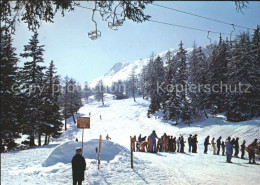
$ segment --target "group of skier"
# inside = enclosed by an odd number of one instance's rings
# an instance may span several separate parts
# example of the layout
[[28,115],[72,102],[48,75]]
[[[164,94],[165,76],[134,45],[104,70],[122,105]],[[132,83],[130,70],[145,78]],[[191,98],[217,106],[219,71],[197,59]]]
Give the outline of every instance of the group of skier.
[[[159,138],[154,130],[149,136],[142,137],[140,134],[137,140],[135,135],[132,139],[132,151],[146,152],[145,151],[153,153],[162,152],[176,152],[185,153],[184,149],[186,141],[185,141],[183,136],[181,134],[178,138],[168,135],[165,133]],[[239,148],[239,137],[231,139],[229,136],[225,142],[220,139],[222,139],[221,135],[215,142],[215,138],[213,137],[210,143],[210,136],[206,136],[204,143],[204,154],[207,154],[208,150],[208,146],[211,145],[213,153],[213,155],[220,155],[220,151],[222,148],[222,155],[227,157],[227,162],[232,163],[231,160],[233,153],[233,148],[235,151],[233,156],[238,158],[239,150],[240,147],[241,151],[241,158],[244,159],[245,151],[247,151],[249,155],[249,163],[255,163],[255,149],[257,146],[257,139],[247,147],[245,146],[246,142],[245,139]],[[188,136],[188,152],[197,153],[197,145],[198,143],[197,134]]]
[[[239,155],[239,137],[231,139],[231,137],[228,137],[225,142],[224,144],[224,141],[221,142],[222,137],[221,136],[217,139],[217,143],[216,143],[215,142],[215,138],[213,137],[210,144],[209,141],[210,136],[207,136],[204,142],[204,154],[207,154],[208,146],[209,145],[211,144],[212,146],[214,156],[215,155],[219,155],[220,149],[221,146],[222,150],[222,154],[224,157],[225,149],[226,147],[226,154],[227,160],[225,160],[229,163],[232,163],[231,159],[233,154],[234,152],[234,155],[233,157],[239,158],[238,153]],[[244,159],[245,151],[247,151],[249,156],[249,163],[255,163],[255,150],[257,146],[257,139],[256,139],[247,147],[245,146],[246,142],[244,139],[243,142],[241,146],[240,145],[241,153],[241,159]],[[216,145],[217,144],[217,153],[216,150]],[[235,149],[235,152],[232,150]]]
[[[135,135],[133,138],[132,143],[137,142],[136,143],[136,150],[141,152],[145,152],[145,151],[154,153],[159,152],[176,152],[185,153],[184,150],[185,145],[186,141],[185,141],[183,136],[182,135],[177,138],[172,136],[168,135],[165,133],[159,138],[154,130],[151,135],[147,137],[146,136],[142,138],[141,134],[139,135],[138,140],[136,141],[136,137]],[[189,152],[197,153],[197,142],[198,144],[197,138],[197,134],[193,135],[195,136],[190,135],[189,139],[188,137]],[[132,149],[135,151],[135,146],[133,146],[134,144],[132,144]],[[146,137],[147,139],[147,141],[146,142]],[[157,143],[156,141],[157,138]]]

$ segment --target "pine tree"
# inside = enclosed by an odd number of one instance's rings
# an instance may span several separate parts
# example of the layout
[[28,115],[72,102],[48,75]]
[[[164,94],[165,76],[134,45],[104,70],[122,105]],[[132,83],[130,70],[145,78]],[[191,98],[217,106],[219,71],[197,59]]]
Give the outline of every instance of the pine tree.
[[148,80],[150,91],[150,95],[151,101],[148,112],[148,118],[149,116],[149,115],[154,113],[159,110],[162,106],[163,101],[164,103],[163,96],[163,91],[158,88],[158,84],[159,85],[164,82],[164,70],[162,58],[160,56],[156,56],[158,57],[153,61],[152,59],[150,62],[148,65],[149,65],[149,75]]
[[[254,65],[260,62],[254,62],[255,58],[252,54],[250,37],[248,33],[242,33],[238,38],[238,40],[234,47],[232,51],[232,56],[231,60],[228,65],[229,66],[228,77],[228,81],[230,85],[229,93],[227,95],[227,113],[226,111],[227,120],[232,121],[244,121],[250,119],[258,114],[259,114],[259,110],[254,110],[255,107],[259,107],[259,104],[256,104],[258,100],[255,98],[259,97],[259,80],[260,76],[259,71],[259,65]],[[249,93],[244,92],[244,87],[238,84],[250,84],[250,88],[248,89]]]
[[136,102],[135,95],[137,91],[137,78],[135,73],[135,69],[133,67],[131,73],[129,77],[129,81],[130,87],[129,87],[133,98],[134,100],[134,102]]
[[[1,63],[0,62],[1,68],[1,89],[0,94],[1,108],[1,146],[7,145],[9,149],[15,146],[14,141],[15,138],[19,137],[19,128],[20,126],[18,122],[18,115],[17,117],[18,110],[17,103],[18,105],[17,92],[17,70],[17,66],[18,59],[15,53],[15,49],[12,45],[12,41],[10,32],[5,31],[1,31],[1,51],[0,55]],[[1,152],[3,150],[1,147]]]
[[105,88],[103,84],[103,82],[101,79],[97,85],[96,84],[95,91],[95,97],[99,102],[101,100],[103,106],[104,104],[104,98]]
[[197,48],[199,49],[194,48],[190,58],[190,66],[189,71],[190,77],[189,82],[190,80],[190,85],[194,85],[199,88],[188,93],[191,100],[192,112],[194,116],[199,115],[201,115],[201,111],[203,111],[207,119],[208,117],[206,111],[206,99],[207,95],[205,85],[208,81],[207,80],[207,74],[208,68],[207,59],[201,47]]
[[50,65],[45,74],[45,87],[44,98],[45,96],[44,105],[45,109],[44,110],[44,122],[45,138],[45,145],[49,144],[49,139],[51,136],[55,138],[59,136],[61,133],[61,131],[63,124],[61,121],[62,119],[59,103],[59,97],[61,93],[60,84],[60,80],[58,75],[54,75],[56,74],[55,67],[53,61],[51,61]]
[[88,100],[91,95],[91,88],[89,86],[88,82],[85,82],[84,90],[84,94],[83,97],[85,97],[87,101],[88,101]]
[[[191,118],[191,109],[190,104],[188,100],[188,95],[185,89],[185,86],[187,86],[188,75],[187,71],[186,56],[187,51],[183,48],[183,45],[182,40],[179,45],[179,49],[176,55],[176,66],[175,66],[177,70],[175,75],[176,83],[178,86],[178,91],[176,97],[174,101],[177,106],[176,107],[177,111],[175,111],[179,114],[176,114],[177,119],[180,118],[185,122],[190,122]],[[181,89],[179,88],[180,86],[181,88]]]
[[39,45],[38,37],[38,33],[36,31],[30,40],[29,44],[24,46],[24,53],[20,54],[20,56],[26,59],[28,58],[32,59],[29,61],[27,60],[24,64],[24,66],[21,71],[22,81],[25,88],[23,89],[24,103],[27,105],[24,105],[25,108],[23,113],[24,117],[23,116],[24,122],[24,130],[26,134],[30,135],[30,147],[35,145],[34,141],[34,137],[38,134],[39,139],[42,132],[41,128],[43,124],[42,119],[42,111],[43,101],[41,89],[43,88],[43,83],[44,83],[43,79],[44,75],[43,71],[46,67],[39,65],[44,62],[43,56],[44,48],[43,50],[44,45]]

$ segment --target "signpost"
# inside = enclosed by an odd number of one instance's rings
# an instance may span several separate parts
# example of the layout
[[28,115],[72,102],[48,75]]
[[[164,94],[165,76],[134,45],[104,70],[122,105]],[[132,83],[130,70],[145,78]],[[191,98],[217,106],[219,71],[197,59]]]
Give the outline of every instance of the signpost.
[[82,156],[83,154],[83,145],[84,131],[85,127],[86,129],[90,129],[90,117],[77,117],[77,128],[83,129],[82,134]]

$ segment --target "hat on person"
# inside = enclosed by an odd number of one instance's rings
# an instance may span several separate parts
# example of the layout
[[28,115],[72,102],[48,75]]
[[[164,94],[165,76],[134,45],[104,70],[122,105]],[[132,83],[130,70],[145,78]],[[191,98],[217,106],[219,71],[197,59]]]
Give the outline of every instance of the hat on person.
[[76,151],[81,150],[83,149],[81,147],[77,147],[76,150]]

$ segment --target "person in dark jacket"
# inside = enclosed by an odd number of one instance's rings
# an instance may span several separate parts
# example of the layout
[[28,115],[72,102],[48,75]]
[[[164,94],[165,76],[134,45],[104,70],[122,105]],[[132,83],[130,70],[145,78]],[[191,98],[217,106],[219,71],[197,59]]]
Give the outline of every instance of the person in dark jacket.
[[235,152],[234,157],[238,157],[239,151],[239,138],[237,137],[234,144],[235,150]]
[[195,134],[192,139],[192,153],[197,153],[197,145],[198,141],[197,138],[197,134]]
[[208,146],[210,144],[209,141],[210,136],[207,136],[204,142],[204,154],[207,154]]
[[191,134],[188,138],[189,152],[190,153],[192,149],[191,150],[192,146],[192,136]]
[[226,155],[225,154],[225,147],[226,147],[224,142],[223,140],[221,145],[222,149],[222,156]]
[[246,149],[245,145],[246,141],[244,139],[243,142],[241,146],[241,159],[245,159],[244,157],[245,151],[245,147]]
[[82,154],[82,150],[81,148],[77,148],[76,150],[76,154],[72,159],[72,169],[73,181],[73,185],[82,185],[82,181],[84,181],[84,172],[86,168],[86,164],[85,159],[82,155],[81,152]]
[[183,136],[181,136],[180,144],[181,146],[180,153],[185,153],[184,150],[185,144],[186,140],[185,142]]
[[221,140],[222,137],[220,136],[217,140],[217,154],[218,156],[220,152]]

